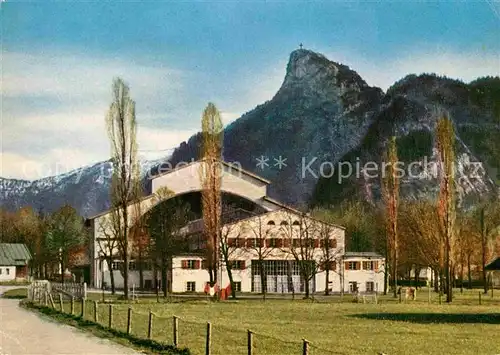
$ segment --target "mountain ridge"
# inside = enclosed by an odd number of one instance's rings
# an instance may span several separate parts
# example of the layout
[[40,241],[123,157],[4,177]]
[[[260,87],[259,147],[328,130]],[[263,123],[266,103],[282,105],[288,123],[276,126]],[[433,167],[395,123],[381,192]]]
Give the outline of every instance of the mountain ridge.
[[[328,179],[304,176],[304,161],[318,172],[322,162],[334,164],[356,155],[378,161],[386,140],[395,132],[403,139],[402,151],[410,160],[419,158],[422,152],[432,157],[432,132],[435,124],[434,109],[439,106],[449,112],[457,128],[457,137],[468,156],[464,160],[485,162],[494,169],[499,169],[500,156],[495,147],[495,139],[500,138],[500,122],[496,113],[500,109],[495,102],[500,96],[500,77],[480,78],[468,84],[459,81],[430,74],[408,75],[394,83],[385,93],[380,88],[369,86],[359,74],[345,65],[331,61],[321,54],[301,48],[291,53],[282,85],[271,99],[244,114],[225,128],[223,158],[230,162],[237,161],[245,168],[271,181],[269,195],[288,204],[305,207],[310,204],[326,204],[339,200],[331,194],[337,192],[339,198],[346,198],[339,187],[327,183]],[[66,180],[42,189],[30,188],[29,183],[0,178],[3,189],[0,206],[14,209],[26,205],[42,206],[51,211],[64,202],[73,204],[85,217],[109,208],[108,194],[109,178],[98,173],[98,167],[107,171],[106,162],[99,162],[84,170],[79,185]],[[200,138],[199,133],[179,145],[163,162],[174,166],[179,162],[198,158]],[[347,191],[367,191],[368,185],[350,181],[352,186],[343,185]],[[145,175],[156,175],[162,166],[161,158],[144,171]],[[427,191],[429,186],[415,180],[408,183],[413,191]],[[267,157],[269,165],[264,169],[255,166],[259,157]],[[496,187],[493,180],[490,184],[486,175],[481,186],[487,186],[487,194]],[[274,161],[284,157],[286,166],[277,167]],[[461,194],[482,194],[481,190],[468,192],[463,187]],[[43,184],[38,180],[30,183],[34,188]],[[371,194],[377,196],[377,187],[374,183]],[[102,179],[102,183],[95,183],[97,179]],[[370,198],[361,194],[360,198]],[[147,189],[149,180],[145,179]]]

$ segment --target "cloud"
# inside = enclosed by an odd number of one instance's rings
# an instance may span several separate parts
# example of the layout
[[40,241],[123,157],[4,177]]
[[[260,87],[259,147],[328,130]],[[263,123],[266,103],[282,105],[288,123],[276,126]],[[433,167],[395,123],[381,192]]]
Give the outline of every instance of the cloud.
[[[1,177],[33,179],[64,172],[108,158],[110,149],[106,134],[104,118],[109,104],[112,78],[121,75],[130,85],[132,95],[137,104],[139,155],[157,159],[199,130],[201,114],[208,100],[215,102],[221,111],[223,123],[227,125],[256,106],[272,98],[281,85],[285,73],[286,61],[278,61],[254,73],[255,68],[243,66],[236,72],[222,78],[214,77],[208,71],[185,71],[153,60],[115,58],[52,49],[45,52],[22,53],[8,52],[3,54],[2,106],[2,166]],[[464,53],[453,50],[426,48],[422,45],[419,50],[404,52],[400,56],[384,60],[373,60],[345,50],[325,53],[328,58],[351,66],[371,85],[378,86],[385,90],[395,82],[410,73],[435,73],[468,81],[484,75],[499,75],[500,55],[484,51]]]
[[443,48],[426,48],[422,45],[421,49],[405,52],[398,56],[384,60],[374,60],[355,54],[347,52],[329,53],[327,57],[335,61],[348,65],[359,74],[369,85],[380,87],[385,91],[394,83],[409,74],[433,73],[468,82],[482,76],[500,75],[500,54],[484,51],[460,52],[456,50]]
[[64,172],[108,158],[110,149],[105,128],[105,117],[111,97],[111,85],[113,77],[120,76],[130,85],[132,98],[137,102],[139,156],[150,158],[159,158],[199,130],[201,113],[208,100],[220,103],[223,123],[227,125],[258,104],[270,98],[279,86],[282,74],[272,68],[268,71],[263,71],[260,78],[248,70],[232,80],[236,85],[226,82],[216,82],[208,72],[179,70],[150,59],[130,60],[52,49],[41,52],[26,53],[8,52],[3,54],[4,67],[2,81],[3,113],[2,132],[2,177],[34,179]]

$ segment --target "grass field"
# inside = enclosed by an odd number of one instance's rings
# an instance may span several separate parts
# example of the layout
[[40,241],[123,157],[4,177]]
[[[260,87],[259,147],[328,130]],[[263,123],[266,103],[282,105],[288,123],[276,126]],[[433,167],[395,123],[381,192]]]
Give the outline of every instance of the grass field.
[[[433,304],[427,304],[427,296],[422,295],[417,301],[400,304],[389,296],[381,297],[379,304],[358,304],[349,302],[347,296],[342,302],[338,296],[316,302],[297,300],[271,300],[264,302],[257,300],[246,300],[222,302],[194,301],[167,303],[158,303],[153,299],[131,304],[118,303],[113,305],[113,327],[125,331],[127,320],[127,310],[129,306],[133,308],[132,333],[140,337],[147,338],[148,312],[153,311],[153,339],[168,343],[173,343],[173,315],[179,316],[179,345],[190,349],[194,355],[204,354],[206,327],[206,322],[210,321],[212,325],[212,354],[246,354],[247,328],[254,332],[254,355],[302,354],[302,338],[310,342],[310,355],[346,354],[492,354],[500,354],[500,290],[494,298],[483,295],[482,306],[478,306],[478,291],[457,294],[453,305],[437,304],[436,295],[432,295]],[[108,305],[99,303],[98,310],[99,322],[106,325],[108,321]],[[93,319],[93,302],[88,302],[86,308],[86,318]],[[69,304],[65,304],[65,309],[69,312]],[[75,311],[81,312],[77,303]]]
[[9,290],[2,294],[2,297],[5,298],[18,299],[22,299],[27,297],[27,289],[25,288],[17,288]]

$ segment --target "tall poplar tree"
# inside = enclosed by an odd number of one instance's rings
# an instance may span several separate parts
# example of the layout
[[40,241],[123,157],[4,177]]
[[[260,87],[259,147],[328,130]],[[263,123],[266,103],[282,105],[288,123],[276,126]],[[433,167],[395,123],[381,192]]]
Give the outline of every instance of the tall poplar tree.
[[124,281],[124,297],[128,300],[129,290],[129,261],[130,257],[129,238],[129,227],[131,223],[131,213],[127,206],[137,200],[137,185],[139,181],[139,173],[137,157],[136,128],[135,103],[130,96],[128,85],[120,77],[113,80],[112,93],[112,101],[106,119],[107,130],[111,146],[111,159],[113,166],[113,171],[111,183],[111,207],[115,212],[111,216],[119,251],[123,262],[122,273]]
[[442,242],[442,255],[444,275],[444,290],[446,294],[446,302],[452,302],[452,251],[454,234],[455,214],[455,172],[454,168],[455,156],[455,136],[453,124],[446,114],[441,114],[436,126],[436,136],[439,166],[440,180],[440,188],[438,204],[439,215],[441,220]]
[[222,167],[221,163],[223,142],[223,128],[220,113],[213,103],[209,103],[203,112],[202,121],[202,139],[201,154],[202,162],[199,170],[202,189],[202,211],[204,226],[204,231],[207,242],[206,258],[209,275],[209,282],[212,287],[217,283],[217,274],[220,264],[220,249],[221,229],[222,225],[221,220],[221,187]]
[[386,211],[386,248],[390,263],[391,276],[393,284],[393,294],[396,299],[397,296],[397,279],[398,257],[398,234],[397,223],[398,215],[399,193],[399,178],[397,172],[396,166],[398,159],[396,141],[396,137],[393,136],[389,141],[385,156],[385,164],[382,179],[383,177],[383,195]]

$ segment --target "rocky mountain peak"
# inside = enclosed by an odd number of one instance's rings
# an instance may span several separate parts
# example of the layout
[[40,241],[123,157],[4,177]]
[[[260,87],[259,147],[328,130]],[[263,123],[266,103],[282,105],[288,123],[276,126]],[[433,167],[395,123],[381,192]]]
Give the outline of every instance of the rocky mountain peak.
[[282,85],[276,96],[278,97],[283,96],[288,100],[292,96],[299,96],[313,98],[320,101],[334,101],[347,92],[358,92],[368,88],[367,83],[354,71],[345,65],[331,61],[323,55],[307,49],[298,49],[291,52],[285,77]]

